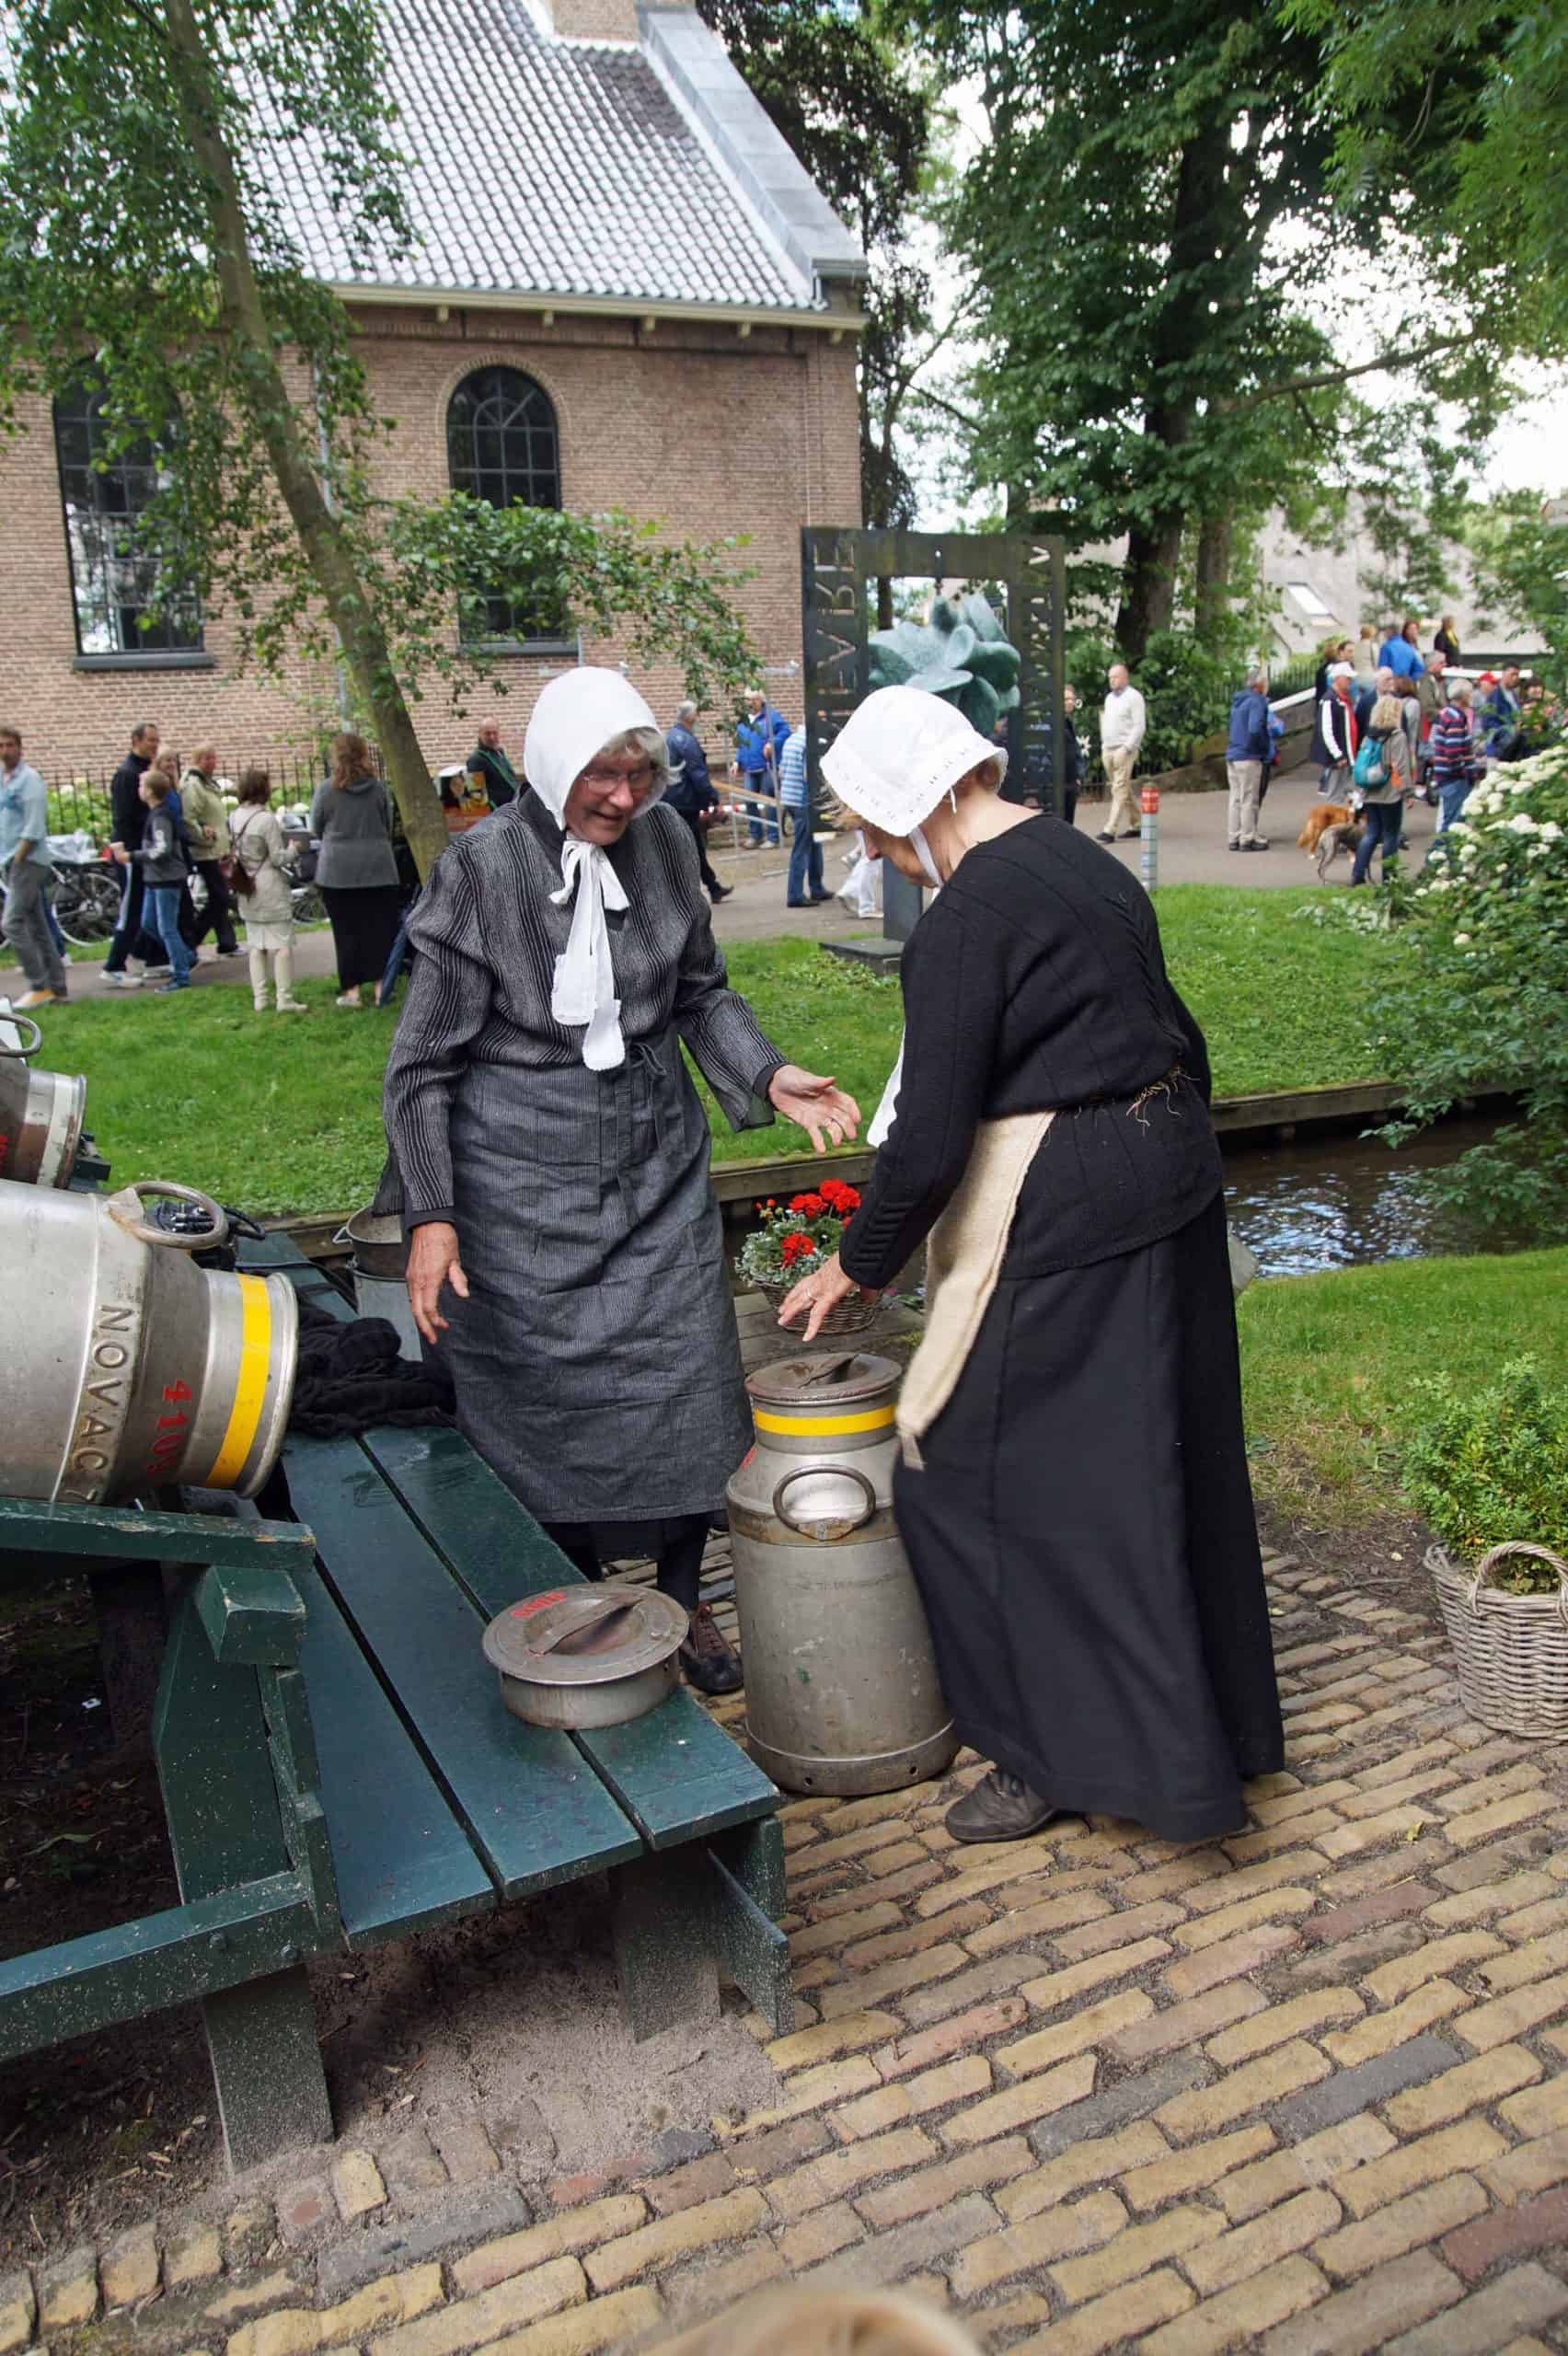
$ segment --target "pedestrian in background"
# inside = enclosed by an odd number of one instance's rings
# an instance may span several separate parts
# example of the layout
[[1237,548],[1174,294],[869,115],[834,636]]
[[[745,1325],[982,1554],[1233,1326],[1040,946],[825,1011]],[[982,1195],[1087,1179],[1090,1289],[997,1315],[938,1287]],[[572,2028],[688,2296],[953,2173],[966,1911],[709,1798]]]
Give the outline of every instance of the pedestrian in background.
[[1365,884],[1373,856],[1381,853],[1381,879],[1387,883],[1400,843],[1405,796],[1413,787],[1414,766],[1402,720],[1401,700],[1389,694],[1378,699],[1373,709],[1366,737],[1357,753],[1354,791],[1364,811],[1364,831],[1355,857],[1350,882],[1353,887]]
[[1083,791],[1083,745],[1078,742],[1078,690],[1069,680],[1062,691],[1062,818],[1069,827],[1078,824],[1078,796]]
[[[1360,626],[1359,634],[1351,653],[1358,685],[1369,685],[1374,679],[1378,663],[1376,632],[1372,625],[1364,621]],[[1324,690],[1319,689],[1320,699]]]
[[477,744],[467,763],[467,775],[480,781],[492,812],[515,799],[521,787],[502,743],[500,723],[490,718],[478,726]]
[[1101,734],[1101,762],[1110,791],[1110,809],[1106,827],[1099,834],[1101,842],[1137,836],[1142,832],[1139,813],[1132,791],[1132,780],[1137,756],[1147,730],[1147,708],[1142,694],[1131,685],[1128,667],[1121,662],[1111,664],[1108,674],[1109,691],[1102,709]]
[[9,723],[0,725],[0,872],[5,879],[4,936],[15,951],[29,987],[16,1003],[19,1012],[66,1001],[69,978],[49,920],[54,864],[48,842],[47,791],[41,776],[24,759],[20,732]]
[[1508,763],[1522,758],[1522,705],[1519,691],[1520,668],[1516,663],[1505,663],[1481,707],[1483,747],[1488,761]]
[[339,1007],[359,1007],[363,984],[372,986],[372,1003],[380,1003],[380,981],[398,928],[402,894],[391,841],[390,812],[386,789],[373,772],[370,749],[363,736],[348,731],[333,738],[330,778],[317,787],[310,813],[311,833],[320,843],[316,877],[330,922],[339,972]]
[[238,783],[238,805],[228,823],[236,871],[242,871],[248,887],[239,894],[255,1011],[269,1011],[269,960],[278,1011],[309,1011],[293,994],[294,918],[292,883],[282,826],[271,810],[271,784],[268,769],[255,766],[243,771]]
[[780,805],[790,813],[791,847],[787,883],[787,907],[801,907],[825,902],[833,896],[824,889],[822,850],[815,839],[807,757],[807,732],[802,722],[787,738],[780,759]]
[[1259,833],[1258,820],[1263,778],[1273,756],[1267,670],[1260,665],[1249,674],[1245,687],[1233,697],[1226,753],[1228,789],[1227,849],[1231,851],[1267,850],[1270,842]]
[[705,750],[694,730],[698,710],[693,699],[681,702],[666,739],[673,780],[664,796],[665,803],[682,817],[692,836],[698,858],[701,880],[713,906],[729,896],[729,888],[721,884],[707,853],[707,814],[720,806],[720,795],[712,783]]
[[180,918],[187,870],[186,849],[174,804],[176,793],[164,768],[152,762],[139,782],[138,792],[147,814],[142,840],[132,855],[140,867],[149,918],[167,958],[171,977],[163,987],[167,992],[189,988],[192,956],[181,930]]
[[1439,812],[1436,832],[1441,835],[1458,819],[1475,780],[1477,760],[1471,723],[1472,691],[1469,681],[1455,681],[1450,684],[1448,698],[1435,722],[1432,736],[1433,776],[1437,794]]
[[1455,628],[1455,618],[1449,614],[1443,617],[1433,640],[1433,650],[1442,654],[1449,664],[1458,665],[1462,659]]
[[236,955],[239,947],[235,934],[233,897],[221,864],[228,847],[228,809],[216,782],[217,751],[210,745],[194,749],[178,788],[182,818],[189,832],[191,859],[205,889],[205,904],[202,911],[190,905],[184,930],[188,945],[206,963],[201,948],[209,931],[216,932],[215,947],[206,954],[212,957]]
[[761,688],[752,689],[747,698],[747,717],[737,728],[734,775],[744,785],[749,780],[755,792],[766,792],[772,800],[767,805],[754,800],[746,800],[749,840],[753,846],[777,847],[780,840],[778,803],[779,763],[783,745],[790,733],[787,722],[768,705]]
[[1320,707],[1319,726],[1327,763],[1319,791],[1325,799],[1337,802],[1346,800],[1358,738],[1353,694],[1355,675],[1350,663],[1339,663],[1330,667],[1328,689]]
[[1419,677],[1424,666],[1416,641],[1418,630],[1414,620],[1407,619],[1402,624],[1390,621],[1386,638],[1378,653],[1378,666],[1391,668],[1399,676],[1413,679]]
[[140,782],[159,750],[159,730],[156,722],[142,722],[132,729],[129,753],[110,780],[110,853],[121,872],[121,897],[119,916],[102,971],[107,985],[122,989],[137,988],[144,979],[168,974],[160,943],[146,919],[143,870],[133,855],[144,839],[147,813],[139,794]]

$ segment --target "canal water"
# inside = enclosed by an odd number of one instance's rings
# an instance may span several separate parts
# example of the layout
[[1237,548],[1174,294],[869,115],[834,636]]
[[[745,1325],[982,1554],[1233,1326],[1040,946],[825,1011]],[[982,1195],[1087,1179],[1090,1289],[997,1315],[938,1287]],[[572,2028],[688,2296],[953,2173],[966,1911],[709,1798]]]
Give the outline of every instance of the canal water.
[[1474,1226],[1435,1199],[1430,1175],[1492,1135],[1496,1124],[1478,1118],[1451,1120],[1396,1150],[1354,1134],[1314,1134],[1289,1141],[1225,1153],[1227,1216],[1258,1257],[1262,1276],[1286,1276],[1405,1257],[1525,1248],[1560,1237]]

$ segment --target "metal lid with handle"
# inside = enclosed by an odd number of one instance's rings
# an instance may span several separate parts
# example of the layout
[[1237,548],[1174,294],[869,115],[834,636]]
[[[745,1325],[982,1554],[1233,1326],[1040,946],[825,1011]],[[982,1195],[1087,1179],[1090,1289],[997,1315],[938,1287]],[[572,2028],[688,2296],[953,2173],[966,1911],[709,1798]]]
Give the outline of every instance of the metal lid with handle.
[[487,1658],[504,1676],[551,1686],[601,1684],[631,1677],[672,1658],[687,1634],[688,1616],[674,1600],[654,1588],[608,1584],[553,1590],[525,1599],[496,1617],[486,1629],[482,1646]]
[[862,1403],[897,1386],[901,1372],[894,1360],[867,1352],[854,1351],[799,1357],[771,1363],[749,1375],[744,1385],[754,1403],[775,1408],[790,1408],[799,1413],[834,1414],[847,1405]]

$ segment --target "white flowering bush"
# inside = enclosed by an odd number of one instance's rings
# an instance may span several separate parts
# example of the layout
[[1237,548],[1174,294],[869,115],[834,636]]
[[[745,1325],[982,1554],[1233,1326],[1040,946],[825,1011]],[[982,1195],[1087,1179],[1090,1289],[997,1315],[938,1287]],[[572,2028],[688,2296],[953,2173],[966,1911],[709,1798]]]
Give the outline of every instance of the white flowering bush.
[[1568,1207],[1568,745],[1559,745],[1517,766],[1493,768],[1469,797],[1460,822],[1438,837],[1420,876],[1393,887],[1395,911],[1409,957],[1407,985],[1383,1013],[1383,1043],[1391,1074],[1410,1086],[1410,1112],[1386,1134],[1406,1136],[1478,1093],[1501,1088],[1517,1095],[1522,1114],[1461,1159],[1453,1174],[1454,1189],[1482,1217],[1540,1221]]

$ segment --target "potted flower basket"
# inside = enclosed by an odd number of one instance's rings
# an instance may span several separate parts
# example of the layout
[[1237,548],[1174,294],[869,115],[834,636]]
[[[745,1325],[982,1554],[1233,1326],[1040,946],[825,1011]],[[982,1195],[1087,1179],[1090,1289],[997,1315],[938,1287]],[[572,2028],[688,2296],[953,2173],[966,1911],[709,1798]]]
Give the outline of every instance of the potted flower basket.
[[[782,1206],[774,1197],[759,1203],[760,1226],[747,1237],[737,1257],[738,1272],[777,1309],[801,1279],[823,1266],[836,1252],[845,1229],[861,1202],[858,1189],[830,1178]],[[873,1322],[880,1306],[878,1299],[857,1292],[847,1297],[829,1312],[820,1330],[823,1334],[840,1335],[862,1332]]]
[[1522,1737],[1561,1740],[1568,1738],[1568,1562],[1549,1548],[1527,1542],[1507,1542],[1489,1549],[1473,1570],[1454,1562],[1441,1544],[1430,1549],[1424,1560],[1434,1575],[1446,1628],[1456,1656],[1460,1698],[1466,1712],[1483,1724]]

